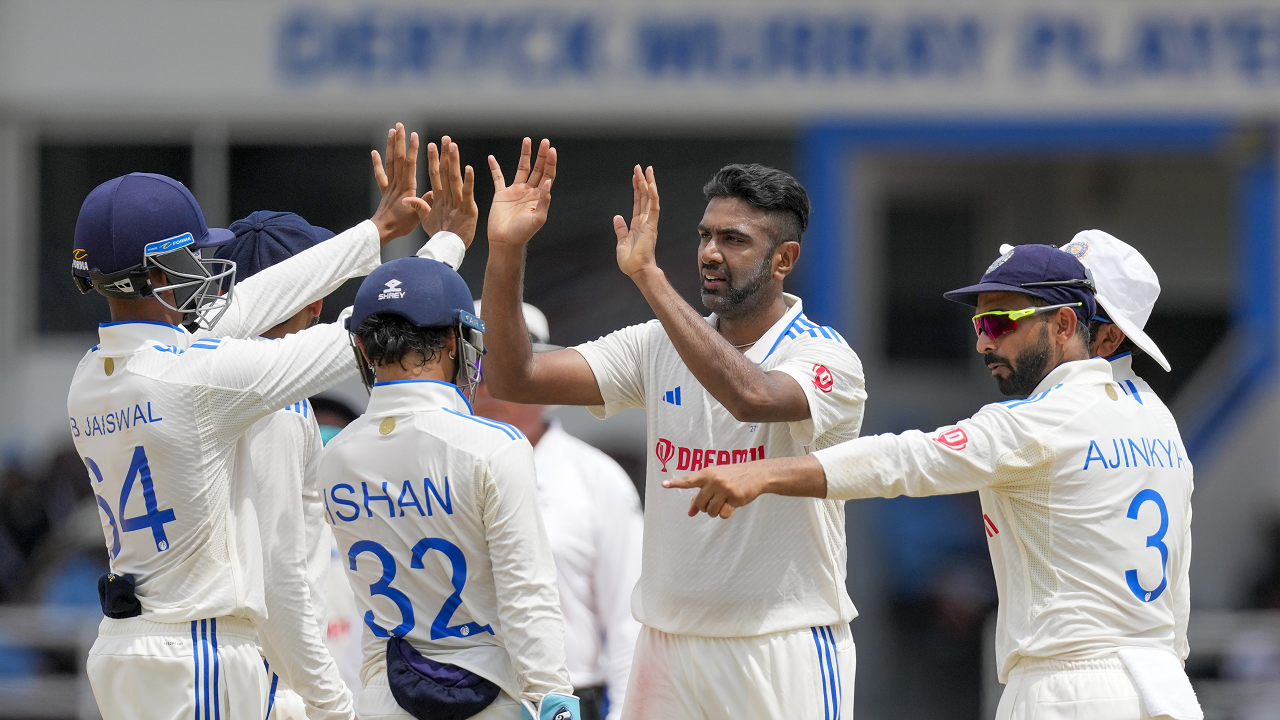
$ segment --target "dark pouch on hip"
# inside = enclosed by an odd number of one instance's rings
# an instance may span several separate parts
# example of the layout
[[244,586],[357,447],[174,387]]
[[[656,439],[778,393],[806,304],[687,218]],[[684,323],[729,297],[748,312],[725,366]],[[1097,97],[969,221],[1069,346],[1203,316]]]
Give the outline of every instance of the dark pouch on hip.
[[387,667],[388,681],[393,697],[402,708],[419,720],[461,720],[472,717],[490,705],[501,691],[498,686],[482,677],[457,666],[439,663],[424,657],[402,638],[391,637],[387,645]]
[[119,619],[141,616],[142,608],[135,592],[135,580],[133,575],[117,575],[109,573],[101,576],[98,581],[98,593],[103,614],[108,618]]

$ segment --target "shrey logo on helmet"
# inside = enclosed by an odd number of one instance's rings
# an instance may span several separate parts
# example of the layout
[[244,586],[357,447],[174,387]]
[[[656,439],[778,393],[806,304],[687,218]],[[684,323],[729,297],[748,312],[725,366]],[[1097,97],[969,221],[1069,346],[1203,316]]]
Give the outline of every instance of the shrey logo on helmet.
[[662,437],[658,442],[655,448],[656,455],[662,465],[662,471],[667,473],[667,463],[675,456],[675,446],[668,440]]
[[394,278],[387,282],[382,293],[378,295],[378,300],[397,299],[402,299],[406,296],[406,291],[400,289],[402,282]]
[[814,387],[824,393],[829,393],[833,390],[834,381],[833,374],[823,365],[814,363],[813,368],[815,375],[813,381]]

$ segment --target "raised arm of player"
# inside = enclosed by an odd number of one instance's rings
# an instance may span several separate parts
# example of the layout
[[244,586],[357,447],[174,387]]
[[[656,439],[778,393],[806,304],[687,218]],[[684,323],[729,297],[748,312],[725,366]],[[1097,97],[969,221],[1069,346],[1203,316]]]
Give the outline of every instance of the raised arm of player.
[[[385,166],[378,151],[371,151],[373,171],[381,191],[381,201],[373,217],[331,239],[236,284],[230,306],[214,330],[198,332],[196,336],[254,337],[335,290],[347,279],[366,275],[380,264],[379,248],[396,238],[408,234],[419,222],[419,208],[410,201],[422,202],[416,195],[416,166],[418,139],[416,132],[407,137],[402,123],[388,131]],[[460,225],[458,235],[465,231],[465,225]],[[473,237],[475,221],[470,224]],[[470,235],[463,243],[470,244]]]
[[522,294],[527,243],[546,221],[556,169],[556,151],[545,138],[540,145],[536,162],[530,168],[531,140],[524,138],[520,160],[511,184],[507,185],[499,165],[493,155],[488,158],[495,188],[495,196],[489,216],[487,233],[490,249],[484,284],[482,315],[486,324],[485,341],[489,351],[483,362],[487,389],[495,398],[524,403],[545,404],[600,405],[604,403],[594,374],[582,354],[568,349],[534,355],[522,311]]
[[[633,174],[633,215],[629,226],[622,216],[614,216],[614,227],[617,238],[617,258],[620,269],[634,281],[644,295],[683,361],[705,389],[741,422],[789,422],[808,419],[811,413],[807,397],[795,379],[782,371],[766,372],[740,352],[683,299],[668,281],[656,262],[657,229],[660,206],[656,180],[652,167],[643,172],[637,164]],[[783,248],[787,269],[795,259]]]

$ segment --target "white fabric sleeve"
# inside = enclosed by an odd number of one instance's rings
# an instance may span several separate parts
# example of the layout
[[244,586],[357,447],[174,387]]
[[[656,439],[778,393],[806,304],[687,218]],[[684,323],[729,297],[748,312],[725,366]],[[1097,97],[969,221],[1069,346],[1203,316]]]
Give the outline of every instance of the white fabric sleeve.
[[430,238],[415,254],[419,257],[435,260],[444,263],[456,271],[461,267],[466,251],[466,246],[458,235],[449,231],[439,231]]
[[1001,484],[1025,473],[1026,468],[1053,461],[1052,448],[1025,430],[1002,405],[988,405],[971,418],[928,434],[915,430],[896,435],[888,434],[856,439],[813,453],[827,475],[827,499],[842,500],[871,497],[922,496],[961,493]]
[[594,594],[597,600],[598,624],[604,633],[604,652],[603,665],[610,709],[607,720],[620,720],[635,646],[640,628],[631,611],[631,595],[640,577],[642,553],[643,517],[638,495],[629,477],[617,463],[608,458],[600,458],[595,485],[597,506],[594,510],[603,521],[598,523],[596,566],[593,574]]
[[815,446],[820,449],[855,438],[861,427],[866,397],[862,364],[854,351],[839,340],[802,336],[778,349],[784,358],[771,370],[788,374],[800,385],[808,401],[810,416],[803,420],[788,423],[791,435],[797,443],[806,447]]
[[1192,546],[1191,528],[1192,514],[1192,506],[1189,501],[1186,505],[1186,517],[1178,572],[1173,578],[1174,606],[1174,651],[1184,663],[1190,651],[1187,633],[1191,603],[1189,574]]
[[257,626],[258,636],[271,670],[305,702],[308,720],[349,720],[355,715],[352,698],[322,637],[307,577],[309,555],[301,503],[304,473],[314,471],[318,456],[319,435],[313,418],[291,410],[280,410],[254,426],[251,432],[250,451],[258,496],[257,509],[264,564],[264,580],[267,618]]
[[235,284],[230,306],[212,330],[195,332],[195,337],[210,337],[254,338],[300,311],[305,306],[328,295],[348,279],[365,276],[380,265],[380,246],[378,230],[372,221],[367,220],[348,230]]
[[560,608],[555,565],[537,499],[536,477],[531,447],[526,440],[507,444],[490,456],[481,471],[479,501],[492,565],[501,633],[511,660],[520,694],[519,698],[535,705],[548,693],[573,694],[566,665],[564,622]]
[[356,368],[348,333],[336,323],[318,325],[280,339],[249,340],[226,338],[206,338],[196,341],[180,355],[181,362],[166,367],[164,381],[194,385],[194,401],[207,407],[196,416],[203,419],[201,431],[211,431],[229,442],[259,419],[274,411],[327,389],[354,373]]
[[645,380],[643,375],[645,344],[649,334],[655,331],[654,325],[660,330],[660,325],[653,322],[628,327],[572,348],[584,357],[592,370],[605,403],[603,406],[589,406],[588,410],[598,418],[604,419],[626,409],[645,407]]

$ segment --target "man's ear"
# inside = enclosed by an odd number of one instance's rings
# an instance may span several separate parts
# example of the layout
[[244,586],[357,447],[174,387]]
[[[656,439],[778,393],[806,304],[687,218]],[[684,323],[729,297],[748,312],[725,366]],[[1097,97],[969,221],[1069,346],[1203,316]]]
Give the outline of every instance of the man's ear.
[[312,318],[318,319],[323,309],[323,298],[307,306]]
[[373,366],[373,363],[369,360],[363,340],[360,336],[354,336],[354,341],[360,353],[366,364]]
[[774,276],[779,279],[784,279],[793,271],[800,254],[800,243],[793,241],[786,241],[779,244],[774,253]]
[[1061,308],[1056,311],[1053,320],[1053,331],[1063,345],[1069,344],[1076,335],[1076,327],[1078,320],[1076,313],[1070,308]]
[[1092,344],[1094,348],[1092,354],[1104,358],[1109,357],[1115,353],[1126,338],[1125,334],[1114,323],[1098,323],[1096,335]]

